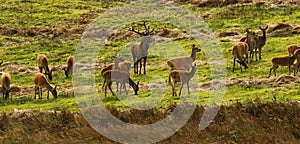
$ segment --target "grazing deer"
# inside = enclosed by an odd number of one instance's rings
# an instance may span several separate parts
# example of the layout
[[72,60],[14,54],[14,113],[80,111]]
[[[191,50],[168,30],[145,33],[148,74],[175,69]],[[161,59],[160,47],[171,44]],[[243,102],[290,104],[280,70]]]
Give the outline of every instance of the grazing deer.
[[256,33],[251,31],[248,29],[246,29],[247,34],[247,38],[246,42],[248,45],[248,49],[250,53],[250,64],[253,60],[254,55],[255,53],[256,62],[257,60],[257,53],[256,55],[257,47],[258,37]]
[[257,44],[259,56],[259,60],[261,60],[261,54],[263,46],[266,44],[267,37],[266,36],[266,31],[268,28],[268,26],[265,27],[267,28],[261,28],[259,25],[259,28],[262,32],[263,35],[262,36],[258,36],[258,42],[257,43],[259,44]]
[[36,73],[34,77],[35,91],[35,95],[34,99],[36,99],[36,91],[38,90],[39,99],[42,99],[42,88],[45,87],[46,87],[46,88],[48,91],[47,99],[48,97],[49,99],[49,90],[50,91],[55,99],[57,98],[57,92],[56,87],[58,86],[53,87],[50,85],[44,75],[45,74],[40,73]]
[[11,81],[11,77],[9,73],[2,73],[1,79],[2,85],[3,98],[8,99],[9,97],[9,93],[11,89],[10,87]]
[[73,56],[69,56],[67,59],[67,66],[62,68],[62,69],[65,73],[65,76],[68,77],[70,72],[71,73],[72,73],[74,62],[74,57]]
[[[233,65],[232,72],[234,72],[235,64],[236,60],[240,65],[241,72],[242,72],[242,68],[241,66],[244,66],[246,70],[248,67],[246,63],[248,58],[248,44],[244,42],[239,42],[233,46],[232,50],[232,54],[234,58],[233,61]],[[244,58],[244,55],[246,55],[246,58]],[[237,58],[238,60],[235,59]]]
[[45,74],[48,76],[49,80],[52,80],[52,70],[49,70],[48,63],[48,58],[43,54],[39,54],[37,58],[37,62],[39,70],[39,71],[41,74],[43,69],[45,70]]
[[[128,71],[129,74],[130,71],[131,63],[127,61],[126,61],[122,58],[113,56],[114,62],[109,64],[110,65],[105,66],[101,71],[102,77],[104,73],[109,70],[119,70]],[[104,79],[104,82],[102,86],[103,89],[106,82]],[[118,91],[118,86],[117,88]],[[116,84],[118,85],[118,83]]]
[[177,82],[181,82],[180,92],[179,93],[179,97],[181,94],[182,88],[184,83],[186,83],[187,84],[188,94],[190,94],[189,86],[189,82],[190,80],[194,75],[196,71],[196,65],[194,65],[193,67],[192,65],[192,70],[189,72],[185,70],[172,70],[169,74],[171,77],[173,81],[172,88],[172,96],[177,96],[175,89],[175,86]]
[[[148,26],[147,28],[147,24],[145,20],[143,23],[144,24],[138,24],[141,25],[144,27],[145,31],[141,32],[134,29],[136,28],[133,26],[131,27],[130,31],[132,31],[142,36],[142,39],[140,44],[136,44],[131,47],[131,52],[134,63],[134,73],[138,73],[141,74],[142,67],[144,67],[144,74],[146,74],[146,62],[148,54],[148,50],[150,46],[150,43],[154,41],[154,40],[150,35],[154,30],[153,28],[150,32],[150,27]],[[140,64],[140,71],[138,68],[139,62]],[[142,61],[143,59],[143,63]]]
[[[192,52],[190,56],[186,56],[173,58],[168,60],[167,63],[170,68],[170,71],[175,70],[188,70],[192,67],[193,63],[196,59],[196,53],[201,51],[201,49],[197,48],[193,43],[192,48]],[[169,77],[168,81],[170,84],[170,74]]]
[[106,82],[105,83],[105,90],[104,88],[105,94],[105,98],[106,96],[107,87],[109,87],[109,89],[113,95],[115,95],[111,88],[112,82],[119,82],[121,83],[120,90],[120,94],[121,96],[121,91],[122,85],[125,90],[127,96],[128,93],[125,84],[125,83],[129,83],[131,85],[134,90],[135,94],[137,95],[137,94],[139,87],[138,88],[139,82],[136,85],[129,76],[129,73],[127,72],[122,71],[118,70],[109,70],[105,72],[104,71],[103,77],[104,77]]
[[270,68],[269,77],[270,77],[271,75],[272,69],[276,78],[276,69],[280,66],[288,66],[288,71],[290,76],[290,68],[293,64],[294,66],[295,56],[284,56],[282,57],[273,57],[272,60],[272,67]]

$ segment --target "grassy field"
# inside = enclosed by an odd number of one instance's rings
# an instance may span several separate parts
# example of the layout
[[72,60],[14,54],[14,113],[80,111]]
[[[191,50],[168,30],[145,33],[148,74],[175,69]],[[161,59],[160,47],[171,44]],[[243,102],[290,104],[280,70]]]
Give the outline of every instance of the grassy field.
[[[95,1],[63,0],[42,1],[36,0],[21,1],[17,0],[1,0],[0,17],[0,27],[5,30],[1,32],[0,39],[0,56],[4,63],[1,67],[8,72],[11,65],[19,67],[23,66],[36,68],[36,60],[37,54],[41,53],[46,54],[49,59],[50,67],[55,66],[64,65],[68,55],[73,55],[80,40],[80,36],[84,30],[92,20],[103,12],[123,2],[119,1],[104,3]],[[186,5],[190,10],[194,11],[200,15],[210,15],[205,21],[214,33],[233,30],[243,34],[247,27],[258,31],[258,26],[271,25],[279,23],[294,24],[300,23],[300,6],[283,7],[255,6],[230,7],[212,8],[203,8],[192,5]],[[231,73],[232,63],[231,47],[242,35],[235,37],[228,37],[218,38],[219,43],[227,63],[226,67],[227,81],[238,80],[244,80],[250,82],[256,80],[267,78],[271,64],[271,58],[275,56],[283,56],[288,54],[287,47],[290,44],[299,44],[300,35],[291,33],[290,34],[274,35],[268,34],[267,42],[263,49],[262,60],[256,61],[249,65],[249,69],[242,72],[236,66],[236,73]],[[1,109],[0,112],[12,111],[14,109],[34,109],[57,110],[67,109],[73,111],[78,111],[77,104],[72,91],[71,78],[65,78],[64,73],[60,70],[54,72],[52,84],[58,84],[59,98],[54,100],[52,96],[48,99],[38,100],[33,99],[34,91],[28,91],[21,95],[16,96],[14,92],[11,93],[12,98],[8,100],[0,100]],[[237,101],[244,103],[258,98],[263,102],[271,102],[276,101],[283,102],[300,100],[299,91],[300,83],[286,84],[282,84],[274,86],[267,84],[256,85],[248,83],[231,86],[226,89],[223,104],[229,105]],[[139,97],[149,97],[152,93],[146,86],[153,77],[160,75],[160,82],[167,80],[169,70],[166,64],[166,59],[155,56],[155,52],[156,46],[150,48],[150,52],[148,60],[147,75],[136,75],[131,72],[131,76],[135,81],[139,81],[143,84],[139,93]],[[101,49],[97,62],[102,66],[111,62],[111,57],[115,55],[125,46],[132,41],[124,39],[111,40],[110,44]],[[197,71],[199,79],[202,84],[211,81],[209,65],[204,63],[207,61],[204,52],[197,53]],[[33,77],[35,72],[23,73],[17,72],[11,74],[13,79],[12,83],[22,88],[27,87],[33,87]],[[108,97],[104,98],[104,93],[101,88],[103,79],[98,71],[95,75],[101,98],[108,105],[112,105],[121,109],[128,108],[114,96],[113,98],[109,92]],[[164,95],[163,101],[157,107],[167,107],[175,102],[178,102],[179,97],[171,97],[171,88],[169,85]],[[190,46],[195,42],[188,39],[180,39],[174,41],[178,43],[190,54]],[[206,104],[210,95],[210,91],[200,91],[198,104]],[[150,26],[159,30],[163,27],[173,28],[170,25],[156,22],[152,22]],[[287,68],[279,67],[277,74],[287,74]],[[131,90],[128,98],[133,94]],[[159,51],[164,53],[169,51]],[[188,92],[184,89],[183,93]],[[100,71],[102,67],[96,70]]]

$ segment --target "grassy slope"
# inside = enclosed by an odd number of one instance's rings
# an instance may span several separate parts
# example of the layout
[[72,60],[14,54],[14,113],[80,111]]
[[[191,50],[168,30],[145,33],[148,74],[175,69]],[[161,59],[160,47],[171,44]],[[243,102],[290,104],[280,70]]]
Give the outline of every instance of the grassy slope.
[[[50,28],[54,26],[54,30],[64,27],[66,23],[75,25],[74,21],[76,21],[91,11],[102,9],[102,3],[91,1],[73,1],[69,0],[57,1],[38,1],[24,2],[9,0],[11,1],[1,1],[2,5],[0,10],[2,19],[0,23],[4,26],[26,28]],[[258,25],[269,23],[286,22],[286,23],[295,24],[299,23],[300,12],[299,7],[283,8],[252,7],[230,8],[198,8],[190,7],[200,14],[210,13],[212,17],[206,20],[211,29],[215,32],[237,28],[242,32],[247,28],[257,29]],[[60,38],[50,39],[20,36],[0,36],[1,51],[0,56],[6,62],[14,62],[21,65],[35,66],[35,58],[38,53],[45,53],[49,58],[51,65],[64,64],[66,58],[69,54],[73,54],[79,40],[78,39],[72,40]],[[240,73],[238,69],[235,74],[231,72],[232,62],[232,57],[229,51],[234,43],[224,42],[220,43],[227,62],[227,79],[257,79],[267,77],[269,69],[271,65],[270,60],[272,56],[287,55],[287,45],[294,43],[298,44],[299,35],[269,37],[266,45],[263,49],[263,61],[254,62],[246,72]],[[299,84],[293,84],[293,85],[278,87],[247,85],[236,86],[228,89],[226,91],[224,104],[230,104],[232,100],[246,101],[255,98],[261,98],[263,102],[272,101],[275,95],[279,101],[294,100],[299,100],[298,92]],[[36,101],[30,98],[15,99],[0,103],[4,106],[0,111],[8,111],[14,108],[21,109],[60,109],[67,108],[71,110],[77,110],[77,105],[75,99],[67,93],[60,91],[60,98],[56,100],[51,99],[40,101]],[[132,75],[135,81],[140,81],[144,83],[159,73],[163,79],[167,79],[168,69],[166,65],[157,69],[156,64],[165,64],[165,59],[161,59],[150,55],[148,72],[147,76],[136,76]],[[113,41],[113,46],[104,48],[99,57],[101,63],[111,61],[110,57],[116,54],[118,50],[128,43],[127,41]],[[27,74],[23,75],[17,74],[13,74],[13,83],[22,86],[33,86],[32,80],[33,74]],[[201,81],[206,82],[210,80],[209,74],[209,65],[198,66],[198,73]],[[56,72],[53,84],[70,84],[71,79],[65,79],[62,72]],[[165,106],[177,101],[180,97],[171,97],[171,88],[169,87],[166,93],[165,99],[160,105]],[[107,104],[113,104],[120,108],[125,106],[114,98],[103,98]],[[203,104],[207,101],[210,92],[201,92],[199,102]],[[182,40],[178,42],[189,51],[189,46],[193,43],[190,41]],[[147,97],[151,91],[143,90],[139,92],[139,97]],[[103,78],[98,74],[95,75],[99,86],[102,85]],[[205,61],[205,55],[201,53],[197,55],[198,60]],[[279,67],[278,74],[287,73],[287,70]],[[13,45],[5,46],[12,41],[18,41]]]

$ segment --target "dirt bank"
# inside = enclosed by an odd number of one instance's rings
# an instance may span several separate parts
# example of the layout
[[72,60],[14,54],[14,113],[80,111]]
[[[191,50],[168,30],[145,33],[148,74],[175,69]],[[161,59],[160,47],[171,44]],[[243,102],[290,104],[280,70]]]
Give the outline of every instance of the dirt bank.
[[[246,105],[242,105],[238,103],[233,106],[222,106],[216,117],[209,127],[202,131],[198,131],[198,125],[204,109],[205,108],[199,105],[187,124],[171,137],[159,143],[163,144],[166,143],[296,143],[300,141],[300,102],[288,103],[277,103],[261,104],[259,101],[251,102]],[[50,111],[37,111],[33,110],[27,111],[20,111],[16,110],[13,112],[5,113],[0,116],[0,141],[7,144],[10,143],[114,143],[92,129],[79,112],[72,112],[64,111],[60,112]],[[140,111],[134,110],[120,112],[110,107],[110,111],[121,120],[133,123],[140,124],[153,123],[163,118],[171,112],[174,108],[170,108],[158,111]]]

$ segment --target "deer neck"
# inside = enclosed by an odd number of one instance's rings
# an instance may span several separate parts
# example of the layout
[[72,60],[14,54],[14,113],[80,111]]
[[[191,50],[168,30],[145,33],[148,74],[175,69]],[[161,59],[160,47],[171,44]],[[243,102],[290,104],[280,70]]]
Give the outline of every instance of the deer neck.
[[192,50],[191,57],[194,62],[196,59],[196,51],[194,50]]
[[129,84],[132,88],[136,89],[134,88],[137,87],[137,83],[136,85],[130,77],[129,80]]
[[53,87],[48,83],[45,83],[45,87],[48,88],[46,89],[52,92]]
[[194,66],[193,66],[191,71],[188,73],[188,77],[189,79],[193,77],[196,71],[196,67]]

